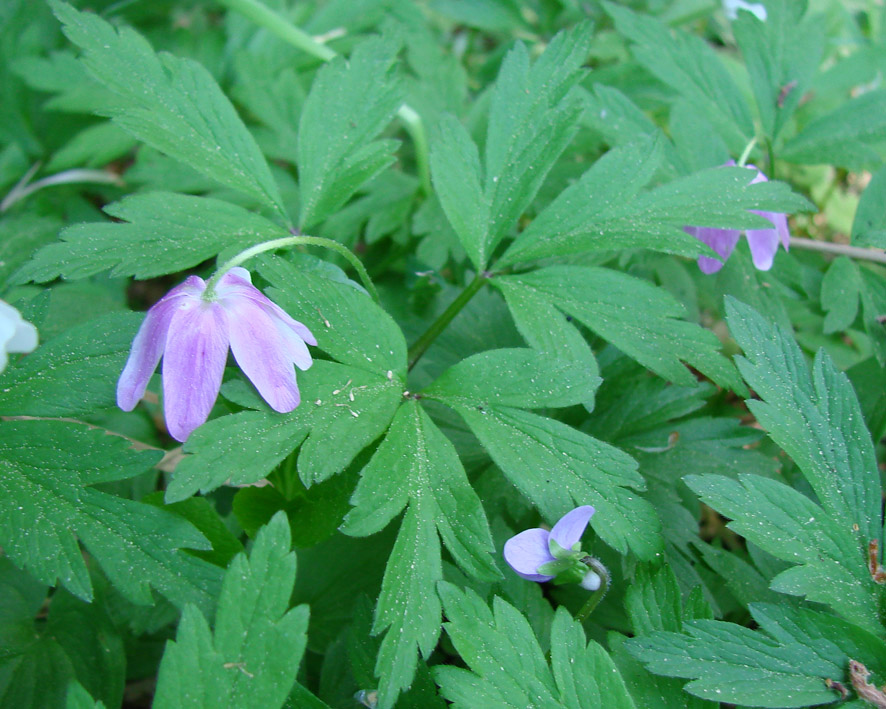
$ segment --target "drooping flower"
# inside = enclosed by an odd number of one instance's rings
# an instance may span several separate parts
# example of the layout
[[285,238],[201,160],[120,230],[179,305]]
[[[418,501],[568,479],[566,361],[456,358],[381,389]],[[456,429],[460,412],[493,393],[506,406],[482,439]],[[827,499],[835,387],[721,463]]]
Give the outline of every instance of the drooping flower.
[[595,511],[594,507],[587,505],[575,508],[562,517],[550,531],[540,528],[528,529],[512,537],[505,543],[503,553],[505,560],[518,575],[527,580],[540,582],[550,581],[563,575],[567,577],[572,575],[572,580],[579,582],[588,590],[596,590],[601,584],[600,576],[583,564],[584,553],[580,550],[579,541]]
[[37,347],[38,341],[37,329],[30,323],[24,320],[18,310],[0,299],[0,373],[4,370],[8,362],[8,353],[27,353],[32,351]]
[[300,404],[300,397],[293,364],[305,371],[312,365],[312,358],[305,344],[316,345],[316,339],[305,325],[296,321],[254,287],[248,270],[236,266],[220,278],[211,298],[205,298],[206,282],[197,276],[191,276],[172,290],[150,309],[134,340],[129,358],[117,385],[117,404],[124,411],[132,410],[144,394],[147,384],[161,357],[165,415],[168,431],[176,440],[185,441],[192,431],[206,421],[219,392],[229,347],[241,369],[272,409],[279,412],[290,412]]
[[[749,210],[754,213],[769,220],[773,226],[767,229],[746,229],[745,233],[750,247],[753,263],[757,269],[765,271],[771,269],[779,242],[788,250],[790,238],[786,215],[782,213]],[[741,230],[686,226],[685,231],[705,243],[721,256],[722,260],[705,256],[699,256],[698,263],[700,270],[707,275],[719,271],[734,249],[740,237]],[[750,184],[769,181],[754,165],[747,165],[747,169],[753,169],[758,172]],[[732,160],[726,165],[735,165]]]

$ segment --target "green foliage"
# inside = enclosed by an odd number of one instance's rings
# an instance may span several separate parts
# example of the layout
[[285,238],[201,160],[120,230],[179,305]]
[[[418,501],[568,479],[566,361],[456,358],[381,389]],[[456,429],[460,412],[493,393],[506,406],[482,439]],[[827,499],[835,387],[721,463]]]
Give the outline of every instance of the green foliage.
[[45,246],[15,277],[20,283],[30,280],[41,282],[60,277],[77,280],[109,269],[114,277],[130,275],[142,279],[177,272],[194,266],[226,249],[240,250],[259,242],[286,235],[286,231],[272,222],[225,201],[166,192],[150,192],[129,197],[104,209],[109,216],[127,223],[99,223],[79,224],[64,230],[61,235],[62,241]]
[[480,501],[468,483],[455,449],[416,402],[412,401],[401,406],[384,441],[363,471],[352,500],[355,507],[347,516],[343,529],[347,534],[361,536],[379,531],[408,504],[407,509],[387,567],[377,608],[374,632],[388,631],[381,646],[375,671],[381,676],[380,701],[382,706],[392,706],[397,693],[409,685],[416,668],[416,648],[427,658],[436,642],[440,627],[440,605],[435,586],[442,578],[439,535],[461,568],[474,577],[491,580],[499,575],[488,555],[492,550],[492,539]]
[[309,610],[305,605],[287,609],[296,574],[296,556],[290,550],[289,526],[284,515],[277,515],[259,534],[248,558],[243,553],[234,559],[224,575],[212,632],[198,607],[190,604],[185,607],[175,641],[170,641],[160,666],[155,702],[162,706],[176,707],[185,706],[246,707],[266,708],[282,706],[294,682],[305,647]]
[[[0,704],[18,707],[200,706],[429,708],[534,706],[707,709],[718,705],[796,707],[839,702],[859,708],[886,683],[883,459],[886,430],[886,283],[876,250],[884,245],[883,14],[876,4],[771,0],[734,16],[710,0],[615,3],[367,0],[225,0],[220,4],[103,2],[84,12],[64,3],[0,2],[0,354],[0,576]],[[228,262],[250,269],[255,287],[310,331],[306,347],[257,291],[164,302],[195,326],[166,328],[156,316],[141,333],[140,398],[133,412],[118,410],[114,389],[145,311],[190,274],[212,280]],[[600,570],[603,588],[525,579],[549,563],[549,527],[581,504],[595,507],[573,561]],[[738,244],[721,271],[705,275],[694,260],[713,253],[688,226],[734,231],[710,240]],[[771,228],[770,213],[785,213],[793,239],[765,273],[756,269]],[[198,401],[209,411],[183,443],[169,438],[167,424]],[[191,358],[157,362],[188,340]],[[298,362],[296,397],[285,359]]]
[[786,0],[768,3],[765,22],[750,12],[741,12],[731,25],[745,62],[765,133],[774,143],[809,89],[823,50],[824,34],[820,16],[803,16],[802,5]]
[[206,539],[190,523],[161,509],[110,495],[88,486],[131,477],[146,470],[160,458],[155,452],[135,452],[125,440],[76,423],[37,420],[3,422],[0,443],[0,462],[3,466],[0,541],[10,558],[33,574],[42,584],[53,585],[58,581],[76,596],[89,601],[93,596],[93,586],[77,542],[78,536],[123,594],[134,603],[151,604],[151,586],[177,604],[191,603],[208,610],[214,603],[213,591],[218,579],[217,568],[178,550],[183,547],[207,549]]
[[551,631],[551,653],[549,665],[530,626],[518,610],[498,597],[494,597],[492,610],[470,589],[463,591],[445,582],[439,586],[447,617],[444,628],[470,669],[442,665],[436,668],[434,673],[445,697],[456,707],[560,706],[579,709],[604,705],[625,709],[635,706],[614,664],[604,649],[594,641],[587,642],[581,626],[562,608],[556,613]]
[[726,68],[711,47],[695,36],[678,31],[671,33],[666,26],[654,18],[640,15],[615,3],[605,2],[603,6],[614,21],[618,31],[633,42],[632,53],[645,69],[670,86],[698,110],[705,114],[732,151],[739,153],[754,134],[753,122],[750,110]]
[[[48,617],[35,618],[46,600],[46,588],[26,573],[16,568],[6,557],[0,560],[0,588],[2,592],[2,621],[0,625],[0,635],[3,639],[3,652],[0,658],[0,697],[7,706],[62,706],[67,696],[70,707],[72,695],[90,695],[83,685],[111,706],[119,705],[122,698],[125,676],[125,662],[122,639],[117,633],[104,607],[96,603],[86,604],[60,589],[54,594],[49,605]],[[88,707],[96,705],[90,697]]]
[[755,173],[747,169],[718,167],[698,172],[644,193],[640,192],[662,161],[661,140],[636,142],[609,152],[574,184],[562,192],[547,209],[543,210],[504,255],[498,265],[509,265],[546,257],[620,248],[646,248],[684,255],[696,255],[704,247],[682,229],[687,225],[738,228],[771,227],[771,223],[747,210],[757,209],[787,213],[809,209],[811,205],[802,197],[790,192],[786,185],[773,182],[750,184]]
[[27,357],[16,367],[10,367],[0,375],[0,411],[7,415],[50,416],[78,416],[94,410],[110,407],[115,403],[114,384],[126,360],[127,352],[137,328],[139,316],[131,313],[114,313],[72,328],[52,339],[36,353]]
[[114,104],[100,110],[122,128],[140,140],[222,184],[249,195],[281,217],[287,218],[279,190],[255,141],[209,72],[200,63],[166,54],[157,54],[143,37],[130,28],[115,29],[96,15],[77,11],[59,0],[53,0],[53,10],[62,22],[68,38],[83,51],[82,60],[91,76],[116,96]]
[[537,61],[531,65],[526,47],[520,42],[506,55],[491,95],[483,169],[480,164],[478,150],[465,130],[451,117],[441,121],[431,153],[434,180],[442,206],[475,268],[485,269],[493,252],[534,198],[552,165],[574,137],[582,106],[576,92],[570,90],[582,77],[581,65],[586,55],[591,26],[583,23],[570,31],[558,34]]
[[808,609],[792,609],[784,605],[752,604],[751,611],[762,631],[753,631],[735,624],[712,620],[695,620],[684,624],[687,633],[662,632],[628,641],[630,650],[653,672],[671,677],[692,678],[685,689],[698,697],[754,706],[785,708],[811,706],[833,702],[838,696],[835,689],[829,689],[824,680],[843,678],[850,657],[867,665],[872,671],[882,673],[886,647],[881,639],[835,617]]
[[303,106],[298,131],[297,162],[300,174],[301,213],[299,219],[300,229],[312,227],[337,210],[362,185],[391,164],[397,143],[391,140],[374,140],[390,121],[401,103],[403,90],[393,67],[398,46],[388,39],[370,39],[358,46],[347,61],[338,57],[321,69]]
[[528,290],[552,303],[560,310],[573,317],[658,374],[677,384],[687,386],[696,380],[682,364],[681,360],[694,366],[718,383],[741,391],[741,385],[731,365],[718,354],[719,342],[715,336],[693,324],[675,319],[683,314],[683,308],[665,293],[646,282],[610,269],[572,266],[552,266],[523,275],[499,277],[492,282],[510,298],[509,293]]

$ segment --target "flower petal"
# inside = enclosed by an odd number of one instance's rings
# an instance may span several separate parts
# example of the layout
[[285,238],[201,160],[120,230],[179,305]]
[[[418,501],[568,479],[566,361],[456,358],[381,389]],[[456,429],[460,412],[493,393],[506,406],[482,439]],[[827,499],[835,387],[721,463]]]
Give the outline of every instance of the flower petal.
[[751,229],[745,230],[755,267],[760,270],[769,270],[772,266],[779,243],[782,239],[781,234],[787,235],[787,229],[786,218],[784,214],[751,210],[755,213],[771,221],[774,228],[766,229]]
[[587,526],[590,519],[595,512],[595,508],[589,505],[585,505],[576,508],[564,515],[553,527],[550,534],[553,539],[561,546],[565,549],[569,549],[579,541]]
[[[221,299],[233,295],[245,297],[254,301],[272,318],[280,320],[284,328],[288,328],[308,344],[316,346],[317,342],[310,330],[300,322],[295,320],[282,309],[251,284],[251,276],[245,269],[237,267],[232,269],[221,278],[216,290]],[[299,365],[301,369],[306,369],[310,366],[309,362],[306,366]]]
[[171,436],[179,441],[185,441],[192,431],[206,421],[218,394],[227,357],[228,343],[228,328],[227,315],[219,303],[205,303],[199,300],[182,303],[187,306],[176,310],[169,325],[162,370],[163,376],[164,405],[167,427]]
[[549,551],[548,544],[549,532],[540,528],[532,528],[524,531],[507,540],[504,546],[503,555],[506,561],[517,574],[525,579],[538,582],[550,581],[554,577],[535,573],[536,569],[543,564],[555,560]]
[[711,274],[720,270],[734,249],[740,237],[740,232],[737,230],[706,227],[696,227],[686,226],[684,230],[709,246],[722,257],[722,261],[706,256],[700,256],[697,261],[701,271],[706,274]]
[[228,313],[230,326],[230,345],[237,363],[265,400],[276,412],[290,412],[301,403],[295,372],[287,343],[270,316],[253,300],[230,295],[221,302]]
[[148,383],[159,362],[165,348],[170,323],[176,311],[183,307],[192,307],[199,302],[199,295],[206,286],[200,277],[192,276],[169,292],[149,310],[133,341],[128,359],[117,385],[117,406],[125,411],[131,411],[143,396]]

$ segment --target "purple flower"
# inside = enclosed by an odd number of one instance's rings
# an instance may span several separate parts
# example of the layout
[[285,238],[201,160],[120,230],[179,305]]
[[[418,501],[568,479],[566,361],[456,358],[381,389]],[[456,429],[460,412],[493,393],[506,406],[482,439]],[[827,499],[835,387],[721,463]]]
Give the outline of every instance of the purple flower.
[[[767,229],[749,229],[745,231],[755,267],[760,270],[770,270],[780,241],[786,251],[789,246],[789,235],[786,215],[781,213],[751,210],[750,211],[770,221],[774,227]],[[707,275],[719,271],[734,249],[740,237],[740,230],[703,227],[685,226],[685,231],[705,243],[721,256],[722,260],[710,257],[700,256],[697,261],[701,271]],[[750,184],[768,181],[764,174],[751,164],[746,168],[757,170],[757,174]],[[732,160],[726,165],[735,165]]]
[[300,404],[300,398],[293,363],[304,371],[312,365],[312,358],[305,344],[316,345],[316,340],[307,327],[293,319],[252,285],[249,272],[236,266],[220,278],[211,299],[203,298],[207,286],[202,278],[191,276],[172,290],[150,309],[133,342],[130,356],[118,382],[116,403],[125,411],[131,411],[142,397],[161,356],[165,414],[168,431],[177,441],[185,441],[192,431],[206,421],[219,392],[229,346],[239,366],[271,408],[279,412],[290,412]]
[[550,541],[552,540],[564,550],[571,552],[582,536],[595,510],[592,506],[586,505],[574,509],[562,517],[550,531],[539,528],[528,529],[511,538],[505,543],[503,553],[505,560],[518,575],[525,579],[538,582],[551,581],[555,576],[538,573],[539,566],[559,560],[552,553]]

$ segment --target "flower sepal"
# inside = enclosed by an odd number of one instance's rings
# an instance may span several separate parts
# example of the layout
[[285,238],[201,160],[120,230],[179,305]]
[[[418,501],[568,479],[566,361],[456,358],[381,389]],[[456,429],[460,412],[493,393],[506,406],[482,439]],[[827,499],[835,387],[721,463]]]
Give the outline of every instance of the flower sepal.
[[558,585],[581,583],[588,573],[588,568],[581,559],[585,558],[585,553],[580,552],[572,552],[572,557],[549,562],[538,567],[538,572],[544,575],[553,576],[552,583]]
[[548,541],[548,547],[551,554],[555,559],[571,559],[577,554],[581,553],[580,543],[577,542],[568,548],[562,546],[551,536]]

